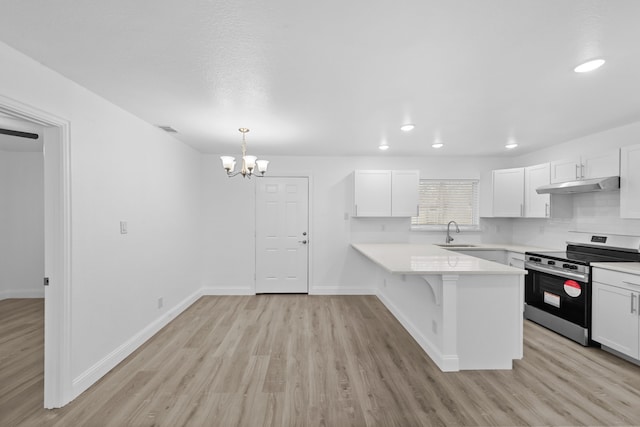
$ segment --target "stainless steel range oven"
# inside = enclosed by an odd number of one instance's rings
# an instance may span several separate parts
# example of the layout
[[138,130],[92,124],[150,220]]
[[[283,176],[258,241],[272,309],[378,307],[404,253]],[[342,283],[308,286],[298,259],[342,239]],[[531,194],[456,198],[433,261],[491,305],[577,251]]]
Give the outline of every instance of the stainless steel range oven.
[[528,273],[525,279],[525,318],[540,324],[585,346],[591,344],[591,262],[619,262],[640,261],[640,237],[630,236],[578,233],[571,233],[572,241],[568,241],[566,251],[548,252],[526,252],[525,257],[525,267]]

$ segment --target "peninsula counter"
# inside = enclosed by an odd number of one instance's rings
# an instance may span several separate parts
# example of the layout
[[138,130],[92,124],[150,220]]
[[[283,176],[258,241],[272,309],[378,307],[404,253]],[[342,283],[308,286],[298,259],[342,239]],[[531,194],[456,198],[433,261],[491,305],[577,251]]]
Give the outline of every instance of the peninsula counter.
[[522,358],[523,348],[524,270],[458,253],[433,245],[426,244],[377,243],[373,244],[351,244],[355,249],[374,263],[380,270],[380,280],[377,284],[379,298],[442,371],[497,369],[511,369],[513,360]]

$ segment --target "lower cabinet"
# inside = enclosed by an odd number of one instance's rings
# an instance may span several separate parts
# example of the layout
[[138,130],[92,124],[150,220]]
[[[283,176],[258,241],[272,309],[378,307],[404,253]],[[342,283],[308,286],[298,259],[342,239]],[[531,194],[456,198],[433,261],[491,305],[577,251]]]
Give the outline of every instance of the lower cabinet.
[[503,250],[456,250],[456,252],[490,261],[499,262],[497,263],[506,264],[507,260],[506,252]]
[[617,351],[634,359],[640,360],[640,276],[626,273],[612,271],[598,268],[593,268],[592,307],[592,339],[602,345]]
[[521,253],[515,252],[510,252],[512,251],[508,252],[507,253],[507,265],[517,268],[522,269],[526,268],[525,267],[525,255]]

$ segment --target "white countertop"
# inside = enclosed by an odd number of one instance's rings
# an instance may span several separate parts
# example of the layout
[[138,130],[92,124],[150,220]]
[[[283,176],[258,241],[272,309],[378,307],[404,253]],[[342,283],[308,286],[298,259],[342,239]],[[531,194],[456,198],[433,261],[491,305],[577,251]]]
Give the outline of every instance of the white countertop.
[[[351,245],[357,250],[377,264],[394,274],[447,274],[470,275],[522,275],[527,274],[525,270],[520,269],[462,254],[430,244],[388,243],[361,243]],[[464,251],[471,248],[459,248]],[[494,249],[502,249],[505,247],[501,246]]]
[[640,275],[640,262],[598,262],[596,263],[591,263],[591,266],[595,268],[601,268],[620,272],[633,274]]

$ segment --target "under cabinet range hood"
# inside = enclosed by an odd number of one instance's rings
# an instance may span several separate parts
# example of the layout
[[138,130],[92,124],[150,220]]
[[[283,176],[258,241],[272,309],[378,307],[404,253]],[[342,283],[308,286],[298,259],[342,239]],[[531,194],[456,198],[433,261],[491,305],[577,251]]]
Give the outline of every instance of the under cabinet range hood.
[[607,191],[618,190],[620,187],[620,176],[612,176],[610,177],[597,178],[591,179],[587,179],[565,182],[546,185],[540,187],[535,190],[539,194],[569,194],[590,192],[599,191]]

